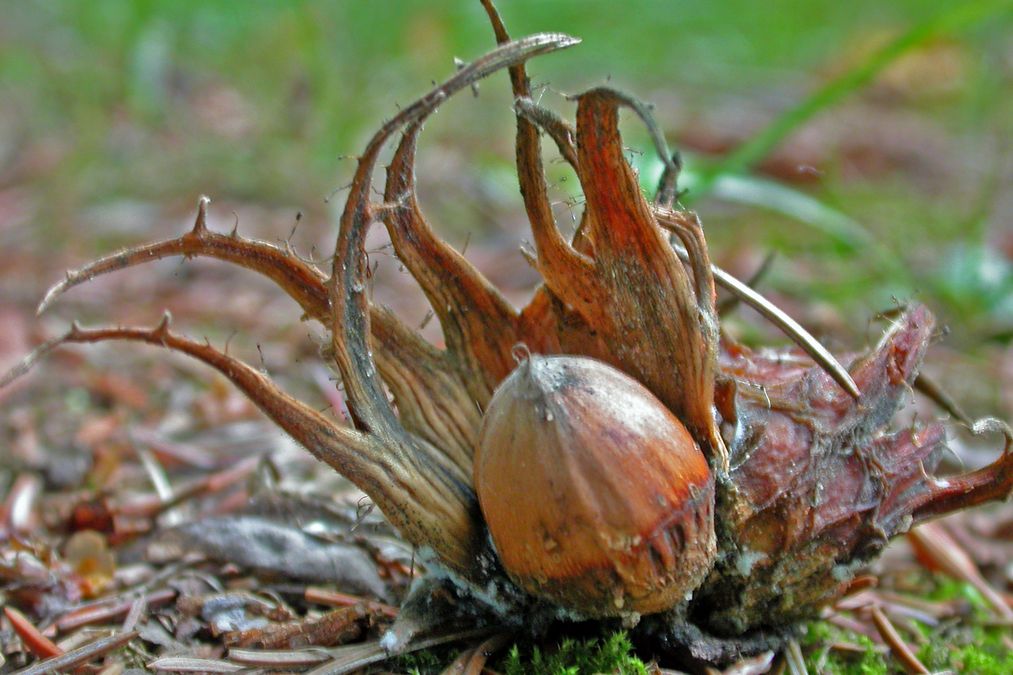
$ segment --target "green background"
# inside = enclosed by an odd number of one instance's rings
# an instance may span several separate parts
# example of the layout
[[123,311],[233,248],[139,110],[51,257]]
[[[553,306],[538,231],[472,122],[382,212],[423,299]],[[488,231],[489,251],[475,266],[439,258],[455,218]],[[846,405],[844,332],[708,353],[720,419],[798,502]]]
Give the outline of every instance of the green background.
[[[874,339],[882,327],[868,325],[876,312],[912,298],[928,303],[951,330],[937,367],[962,383],[968,373],[987,373],[963,391],[976,411],[1008,413],[1013,309],[1011,159],[1013,47],[1010,3],[923,1],[638,2],[503,0],[499,7],[513,35],[559,30],[583,38],[583,45],[536,60],[529,69],[545,104],[569,116],[573,107],[562,95],[607,82],[652,103],[672,146],[686,149],[688,198],[705,220],[716,261],[746,277],[768,250],[779,257],[762,288],[817,332],[852,348]],[[203,192],[212,196],[221,218],[242,204],[244,228],[267,238],[285,238],[297,212],[304,214],[300,245],[327,247],[355,155],[379,121],[453,72],[454,57],[469,60],[492,46],[491,31],[478,1],[178,2],[5,2],[0,33],[0,188],[14,204],[0,230],[6,250],[41,257],[34,274],[5,283],[34,298],[66,266],[120,245],[177,234]],[[514,257],[523,222],[512,169],[512,113],[504,74],[483,83],[477,100],[463,93],[429,122],[419,155],[423,203],[442,233],[454,244],[487,242]],[[758,135],[781,116],[836,80],[844,82],[837,95],[784,127],[786,138],[771,148],[772,161],[723,176],[721,154]],[[659,168],[640,125],[628,119],[622,127],[647,187]],[[858,76],[877,49],[914,29],[909,48],[869,79]],[[548,167],[558,201],[574,196],[575,183],[556,162]],[[745,339],[776,339],[768,328],[748,320],[736,329]]]

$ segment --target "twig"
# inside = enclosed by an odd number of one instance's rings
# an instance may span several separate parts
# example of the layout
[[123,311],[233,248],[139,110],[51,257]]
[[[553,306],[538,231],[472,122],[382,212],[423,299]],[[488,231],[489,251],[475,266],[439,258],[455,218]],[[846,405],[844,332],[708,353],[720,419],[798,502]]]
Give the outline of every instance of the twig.
[[[332,661],[309,672],[308,675],[341,675],[372,664],[385,661],[392,656],[385,650],[380,641],[328,650],[335,657]],[[449,643],[487,635],[501,631],[500,627],[489,627],[448,632],[414,642],[397,654],[401,655]]]
[[790,639],[784,653],[789,675],[808,675],[808,671],[799,643],[794,639]]
[[39,629],[18,610],[10,606],[6,606],[2,609],[12,627],[28,650],[39,658],[46,659],[61,656],[64,651],[39,631]]
[[397,607],[374,601],[369,601],[361,597],[311,586],[305,589],[304,598],[307,602],[335,607],[345,607],[363,604],[371,611],[393,618],[397,616],[399,611]]
[[245,666],[261,666],[279,670],[284,670],[317,665],[331,658],[324,650],[317,648],[311,648],[296,650],[264,650],[233,648],[228,651],[229,661],[241,664]]
[[[755,289],[756,287],[769,272],[776,257],[775,251],[769,251],[766,255],[758,268],[745,283],[750,287]],[[723,317],[735,310],[742,300],[738,295],[733,295],[718,303],[717,310],[719,315]]]
[[1009,620],[1013,619],[1013,610],[1006,603],[1001,596],[984,578],[971,558],[963,549],[943,528],[939,523],[925,523],[909,532],[908,537],[912,544],[947,575],[965,581],[977,590],[985,599],[998,617]]
[[160,658],[148,664],[148,668],[159,671],[206,673],[228,673],[244,670],[244,666],[219,659],[210,659],[182,656]]
[[95,658],[117,649],[127,644],[138,635],[137,630],[100,639],[56,657],[47,659],[22,670],[17,671],[12,675],[40,675],[47,673],[65,672],[88,662]]
[[[177,591],[173,589],[163,589],[133,598],[108,601],[84,607],[80,607],[65,614],[56,621],[56,628],[61,634],[83,626],[111,621],[131,614],[137,602],[141,602],[144,608],[163,605],[175,599]],[[130,590],[129,595],[137,594],[135,590]],[[127,630],[126,622],[123,630]]]
[[[716,282],[734,294],[780,329],[802,349],[844,389],[854,398],[858,398],[862,395],[850,374],[822,344],[786,313],[747,285],[718,267],[711,264],[711,271]],[[675,233],[676,229],[665,218],[663,212],[655,212],[658,224]],[[681,246],[673,244],[673,248],[680,260],[689,263],[689,253]]]
[[914,388],[923,394],[942,409],[956,419],[968,426],[973,426],[973,420],[966,414],[962,408],[942,387],[938,382],[924,372],[920,372],[914,382]]
[[480,675],[484,671],[485,665],[489,657],[510,643],[514,634],[508,632],[504,632],[492,636],[470,651],[469,656],[460,671],[461,675]]
[[874,624],[885,642],[890,646],[893,652],[908,673],[925,674],[930,672],[918,659],[901,637],[885,614],[877,607],[872,607],[871,614]]

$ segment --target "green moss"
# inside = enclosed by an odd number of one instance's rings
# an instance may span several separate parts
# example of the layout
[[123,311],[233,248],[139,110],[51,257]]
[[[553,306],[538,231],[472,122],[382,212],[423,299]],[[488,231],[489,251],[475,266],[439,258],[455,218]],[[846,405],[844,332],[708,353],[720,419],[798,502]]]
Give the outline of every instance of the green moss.
[[976,588],[967,582],[939,577],[928,595],[931,599],[940,601],[963,600],[970,605],[972,612],[970,622],[936,629],[924,628],[926,643],[918,650],[918,656],[928,668],[935,670],[948,669],[958,672],[979,673],[985,675],[1013,673],[1013,650],[1009,649],[1003,638],[1009,635],[1006,627],[981,625],[992,616],[988,603]]
[[[1009,628],[983,625],[990,615],[987,604],[978,592],[967,583],[943,578],[932,578],[925,590],[924,597],[937,601],[963,600],[972,608],[971,616],[956,624],[930,626],[914,622],[920,631],[922,640],[908,640],[916,650],[917,657],[931,672],[946,671],[987,675],[1004,675],[1013,672],[1013,654],[1004,640]],[[802,644],[805,648],[809,671],[837,675],[899,673],[903,671],[897,661],[887,653],[882,653],[875,643],[867,637],[849,632],[823,622],[814,622],[808,626]],[[828,649],[835,642],[849,643],[863,647],[862,653],[851,653]]]
[[[647,675],[647,669],[644,663],[632,654],[632,645],[625,633],[619,632],[604,638],[581,640],[565,639],[556,647],[539,646],[528,643],[515,644],[505,655],[491,663],[492,670],[507,675],[578,675],[598,673],[613,673],[619,675]],[[459,647],[446,647],[417,652],[400,657],[391,664],[394,672],[416,675],[434,675],[442,672],[460,653]]]
[[930,600],[941,601],[962,600],[967,602],[973,609],[977,617],[982,618],[989,616],[989,607],[987,602],[977,589],[967,582],[953,579],[939,577],[934,579],[933,588],[927,595]]
[[647,675],[646,664],[631,654],[632,646],[625,633],[620,632],[603,639],[578,640],[566,639],[554,650],[544,650],[536,646],[514,646],[502,661],[493,669],[508,675],[576,675],[596,673],[615,673],[623,675]]
[[426,675],[442,673],[448,664],[452,662],[461,651],[456,647],[441,647],[443,648],[428,649],[410,653],[397,657],[391,664],[393,672],[404,673],[411,675]]
[[[818,672],[827,675],[881,675],[892,672],[886,658],[877,651],[875,643],[865,636],[844,631],[824,622],[813,622],[807,626],[806,634],[801,643],[807,650],[807,666],[810,672]],[[857,653],[829,650],[830,645],[839,642],[859,645],[864,651]]]
[[1007,629],[999,627],[970,626],[972,627],[955,627],[931,633],[928,637],[928,641],[918,650],[918,658],[931,670],[948,670],[985,675],[1004,675],[1013,672],[1013,653],[1005,644],[1003,638]]

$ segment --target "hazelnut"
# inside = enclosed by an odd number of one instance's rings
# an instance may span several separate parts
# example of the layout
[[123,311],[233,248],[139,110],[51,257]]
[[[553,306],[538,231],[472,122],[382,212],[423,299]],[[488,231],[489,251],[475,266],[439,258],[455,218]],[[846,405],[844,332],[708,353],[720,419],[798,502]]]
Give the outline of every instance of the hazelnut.
[[484,416],[474,468],[475,489],[494,544],[509,577],[525,591],[588,617],[654,613],[674,607],[691,594],[707,574],[715,553],[713,521],[714,483],[706,459],[683,424],[639,382],[604,363],[584,357],[530,355],[498,386]]

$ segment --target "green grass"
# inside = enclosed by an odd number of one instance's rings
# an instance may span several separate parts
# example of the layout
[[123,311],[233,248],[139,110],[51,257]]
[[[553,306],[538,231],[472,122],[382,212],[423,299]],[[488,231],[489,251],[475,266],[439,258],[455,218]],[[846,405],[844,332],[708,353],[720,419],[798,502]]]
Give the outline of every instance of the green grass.
[[[18,136],[59,146],[60,165],[40,178],[72,208],[114,197],[182,199],[202,190],[249,200],[318,201],[336,186],[347,165],[339,157],[358,151],[362,136],[382,117],[451,71],[453,57],[471,58],[491,46],[491,35],[477,1],[346,3],[306,2],[154,2],[111,0],[98,4],[64,0],[47,3],[15,3],[8,7],[0,34],[0,88],[8,118]],[[988,88],[986,59],[1003,44],[994,27],[986,31],[942,0],[884,3],[862,0],[847,4],[793,0],[761,4],[738,0],[718,4],[642,2],[632,12],[621,3],[505,1],[501,10],[516,34],[560,29],[585,38],[585,46],[538,62],[534,78],[570,92],[611,78],[616,85],[641,94],[660,89],[683,97],[701,114],[713,98],[735,90],[757,96],[781,90],[801,101],[706,175],[744,170],[813,116],[853,92],[900,53],[939,33],[971,46],[973,84],[943,114],[965,129],[996,112],[989,101],[973,102]],[[433,121],[441,138],[453,132],[456,144],[482,147],[489,121],[505,122],[495,142],[508,150],[509,119],[502,80],[487,83],[486,90],[499,90],[494,107],[470,105],[450,122]],[[870,35],[885,30],[901,35],[882,51],[805,97],[805,81]],[[240,131],[210,124],[205,117],[215,108]],[[979,2],[971,6],[994,19],[997,11]],[[484,162],[510,162],[496,153]],[[235,93],[234,98],[213,99],[221,91]]]
[[818,114],[827,110],[872,82],[874,78],[907,53],[933,40],[952,35],[987,20],[993,19],[1008,6],[1001,0],[961,3],[915,24],[869,56],[827,83],[774,120],[768,126],[707,170],[690,197],[697,198],[707,194],[715,181],[723,175],[745,173],[763,159],[785,139]]
[[[558,29],[584,38],[583,45],[532,64],[534,82],[551,84],[542,101],[570,116],[573,106],[555,92],[574,92],[606,81],[648,100],[668,101],[654,112],[676,148],[685,119],[709,119],[739,98],[756,112],[745,124],[756,133],[722,158],[688,155],[687,198],[702,213],[717,258],[743,241],[813,268],[782,267],[771,276],[769,290],[831,306],[860,322],[898,299],[927,301],[954,330],[950,342],[965,350],[990,341],[1002,347],[1013,338],[1013,268],[994,251],[1002,183],[1002,159],[979,153],[1013,134],[1013,99],[1004,60],[1013,23],[1007,3],[983,0],[955,5],[944,0],[876,0],[689,3],[558,2],[511,0],[500,7],[514,35]],[[122,206],[156,205],[154,216],[181,218],[204,192],[221,202],[287,209],[286,223],[301,209],[315,244],[324,238],[344,195],[323,201],[348,180],[353,155],[380,120],[453,70],[453,57],[471,58],[492,46],[491,33],[477,1],[351,3],[266,1],[254,3],[54,0],[48,3],[11,3],[0,26],[0,161],[12,167],[5,175],[34,196],[30,225],[23,236],[36,251],[62,240],[104,252],[164,224],[140,216],[130,230],[82,231],[82,222],[102,222],[108,212]],[[829,154],[818,185],[786,185],[752,172],[758,162],[815,122],[856,101],[897,58],[914,53],[929,59],[939,44],[953,47],[961,60],[961,79],[947,95],[877,104],[873,109],[908,114],[952,140],[963,154],[942,165],[968,164],[944,185],[926,189],[900,168],[867,177],[843,176],[844,158]],[[450,102],[429,122],[421,144],[422,202],[439,229],[458,240],[493,237],[521,211],[511,159],[512,125],[506,77],[498,76],[483,84],[478,102],[466,95]],[[625,126],[630,146],[648,149],[642,130],[632,121]],[[645,183],[658,166],[646,151],[641,154]]]

